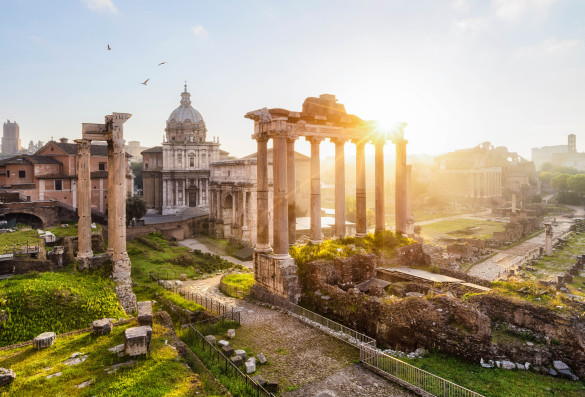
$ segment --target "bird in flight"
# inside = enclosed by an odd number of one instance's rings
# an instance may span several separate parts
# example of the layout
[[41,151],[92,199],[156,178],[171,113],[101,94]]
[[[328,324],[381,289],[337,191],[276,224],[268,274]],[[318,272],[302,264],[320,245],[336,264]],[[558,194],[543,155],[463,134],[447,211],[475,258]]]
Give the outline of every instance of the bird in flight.
[[111,48],[109,44],[107,46],[108,51],[109,50],[111,50]]
[[164,64],[167,64],[166,60],[165,62],[162,62],[157,65],[158,66],[160,66]]
[[147,83],[149,80],[149,78],[147,79],[143,82],[140,84],[147,85]]

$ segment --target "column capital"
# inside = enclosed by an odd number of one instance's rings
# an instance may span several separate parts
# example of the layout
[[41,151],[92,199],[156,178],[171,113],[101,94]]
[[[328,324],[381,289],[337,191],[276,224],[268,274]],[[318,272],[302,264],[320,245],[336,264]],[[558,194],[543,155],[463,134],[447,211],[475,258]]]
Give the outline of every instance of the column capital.
[[78,139],[73,141],[77,144],[78,154],[80,155],[89,155],[90,152],[91,140],[87,139]]

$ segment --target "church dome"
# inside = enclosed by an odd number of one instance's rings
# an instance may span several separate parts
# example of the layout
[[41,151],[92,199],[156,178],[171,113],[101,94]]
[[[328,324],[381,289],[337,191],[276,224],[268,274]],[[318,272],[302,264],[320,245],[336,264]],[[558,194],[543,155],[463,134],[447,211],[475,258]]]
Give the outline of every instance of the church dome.
[[172,120],[178,123],[182,123],[188,120],[194,124],[203,122],[203,118],[199,112],[191,106],[190,94],[187,90],[187,85],[185,84],[184,92],[181,93],[181,99],[180,106],[173,111],[168,118],[167,123],[171,123]]

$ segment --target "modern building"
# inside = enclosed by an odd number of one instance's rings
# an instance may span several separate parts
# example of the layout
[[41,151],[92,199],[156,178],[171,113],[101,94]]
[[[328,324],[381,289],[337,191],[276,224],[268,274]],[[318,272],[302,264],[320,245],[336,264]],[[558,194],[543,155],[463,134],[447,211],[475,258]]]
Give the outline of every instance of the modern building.
[[2,157],[4,158],[16,155],[20,153],[21,149],[21,142],[19,132],[19,125],[15,122],[11,122],[8,119],[3,125],[2,148]]
[[536,186],[536,170],[533,162],[527,160],[513,152],[509,152],[506,147],[495,147],[489,142],[485,142],[473,148],[459,150],[435,157],[431,180],[431,191],[438,196],[447,199],[473,199],[508,198],[513,194],[527,193],[526,186]]
[[[18,192],[23,200],[38,201],[54,200],[72,208],[77,209],[77,144],[68,142],[67,138],[62,138],[58,141],[50,141],[33,155],[18,155],[0,161],[0,190],[6,192]],[[103,214],[107,213],[108,193],[108,159],[107,146],[103,145],[91,144],[90,149],[91,194],[91,206],[94,211]],[[130,156],[126,154],[127,162],[126,166],[128,194],[132,195],[133,177],[129,163]]]
[[180,106],[173,111],[166,122],[165,135],[162,145],[142,151],[143,161],[143,191],[149,213],[175,214],[181,210],[190,207],[207,207],[209,202],[209,188],[210,164],[223,158],[227,158],[227,153],[220,150],[219,140],[207,141],[206,136],[207,130],[201,114],[191,106],[190,94],[185,84],[184,90],[181,94]]

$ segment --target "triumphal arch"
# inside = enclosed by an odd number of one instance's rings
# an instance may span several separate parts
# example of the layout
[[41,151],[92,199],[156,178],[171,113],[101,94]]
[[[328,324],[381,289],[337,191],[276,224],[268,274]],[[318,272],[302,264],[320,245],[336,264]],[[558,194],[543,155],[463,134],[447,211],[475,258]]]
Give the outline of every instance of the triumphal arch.
[[[396,231],[402,233],[407,232],[407,192],[408,186],[406,160],[406,141],[403,134],[404,123],[398,124],[392,132],[381,131],[376,122],[363,120],[357,116],[349,114],[333,95],[323,94],[319,98],[310,97],[305,100],[301,112],[277,108],[265,108],[247,113],[245,117],[254,121],[254,133],[251,137],[257,141],[257,209],[258,213],[257,240],[254,256],[254,269],[256,283],[273,293],[280,295],[296,303],[301,295],[297,275],[297,267],[288,252],[289,244],[295,243],[295,203],[294,146],[297,139],[302,135],[311,145],[310,238],[314,244],[322,241],[321,222],[320,144],[325,138],[335,144],[335,235],[342,238],[345,233],[345,168],[344,143],[349,142],[356,144],[356,236],[366,235],[366,182],[365,143],[373,143],[375,147],[375,230],[385,230],[384,195],[384,159],[383,148],[387,140],[391,139],[396,144]],[[273,139],[273,209],[269,212],[267,145],[269,139]],[[272,213],[273,231],[273,243],[271,248],[269,238],[269,217]]]
[[80,268],[85,268],[89,266],[93,256],[91,240],[91,186],[90,163],[90,149],[91,141],[106,141],[108,148],[108,248],[107,253],[111,260],[113,268],[112,278],[116,284],[116,292],[123,308],[129,313],[136,309],[136,297],[131,290],[131,264],[126,249],[126,206],[127,186],[125,148],[125,143],[123,133],[123,125],[132,115],[127,113],[115,113],[105,116],[105,124],[82,123],[82,139],[75,140],[78,148],[77,162],[78,180],[77,188],[78,206],[78,254],[77,258]]

